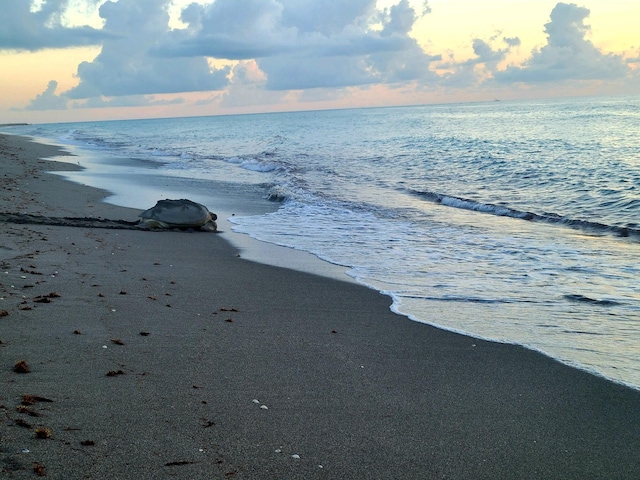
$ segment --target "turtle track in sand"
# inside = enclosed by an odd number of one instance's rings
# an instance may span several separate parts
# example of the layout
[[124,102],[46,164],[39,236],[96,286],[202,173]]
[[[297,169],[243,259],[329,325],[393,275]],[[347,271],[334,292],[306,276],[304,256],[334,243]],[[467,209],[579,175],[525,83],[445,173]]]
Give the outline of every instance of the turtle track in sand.
[[[153,228],[146,226],[138,221],[115,220],[90,217],[57,217],[18,213],[4,213],[0,212],[0,223],[61,226],[70,227],[95,228],[135,230],[154,231],[184,231],[184,229],[172,228]],[[207,231],[195,228],[190,228],[189,231]]]

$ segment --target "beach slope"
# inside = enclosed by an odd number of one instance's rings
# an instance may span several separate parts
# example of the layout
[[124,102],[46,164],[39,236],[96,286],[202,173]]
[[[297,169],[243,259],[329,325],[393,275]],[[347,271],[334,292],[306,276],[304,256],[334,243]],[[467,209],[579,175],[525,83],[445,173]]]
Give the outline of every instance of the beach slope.
[[[390,312],[390,298],[355,284],[247,261],[224,238],[224,234],[97,229],[0,223],[0,468],[3,478],[32,478],[39,473],[55,479],[111,478],[360,479],[635,479],[640,471],[640,392],[566,366],[528,349],[477,340],[416,323]],[[40,160],[62,152],[15,136],[0,136],[0,211],[134,220],[137,212],[100,202],[106,193],[71,183],[45,172],[79,167],[69,163]]]

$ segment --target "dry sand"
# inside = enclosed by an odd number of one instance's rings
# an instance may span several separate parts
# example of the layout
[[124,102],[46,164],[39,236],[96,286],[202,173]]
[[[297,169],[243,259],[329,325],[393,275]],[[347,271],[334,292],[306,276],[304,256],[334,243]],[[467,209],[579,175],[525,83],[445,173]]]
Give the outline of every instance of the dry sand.
[[[247,261],[220,235],[207,233],[130,231],[0,223],[0,434],[0,478],[32,478],[40,472],[53,479],[213,479],[628,479],[640,476],[640,393],[566,366],[524,348],[481,341],[418,324],[389,312],[390,299],[359,285]],[[66,216],[89,216],[133,220],[137,212],[101,203],[104,192],[72,184],[46,172],[75,166],[40,160],[60,152],[18,137],[0,136],[0,211]],[[15,373],[14,366],[23,359],[31,372]]]

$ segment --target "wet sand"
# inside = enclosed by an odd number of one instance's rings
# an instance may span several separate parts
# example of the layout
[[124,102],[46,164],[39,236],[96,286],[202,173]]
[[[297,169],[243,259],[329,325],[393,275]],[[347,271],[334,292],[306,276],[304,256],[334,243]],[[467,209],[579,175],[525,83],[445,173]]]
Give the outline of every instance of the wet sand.
[[[244,260],[222,234],[137,231],[0,223],[0,471],[3,478],[33,478],[39,471],[54,479],[190,478],[287,479],[634,479],[640,471],[640,393],[562,364],[525,348],[482,341],[416,323],[389,311],[390,299],[372,290],[351,283]],[[18,137],[0,136],[0,211],[52,216],[83,216],[134,220],[138,212],[102,203],[105,192],[73,184],[45,171],[75,168],[72,164],[38,160],[59,153],[56,148],[35,144]],[[29,374],[13,371],[20,359],[27,363]]]

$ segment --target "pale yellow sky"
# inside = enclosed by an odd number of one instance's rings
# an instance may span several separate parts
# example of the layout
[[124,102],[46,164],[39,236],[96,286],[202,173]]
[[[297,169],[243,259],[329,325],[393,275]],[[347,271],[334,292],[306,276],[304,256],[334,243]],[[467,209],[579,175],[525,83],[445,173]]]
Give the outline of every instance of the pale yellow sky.
[[[58,82],[57,95],[78,85],[77,69],[80,62],[92,62],[101,51],[100,46],[40,50],[32,53],[2,50],[0,44],[0,123],[15,121],[39,122],[48,121],[67,121],[79,119],[212,114],[254,111],[418,103],[486,99],[500,91],[484,91],[480,96],[473,85],[457,88],[437,84],[428,90],[404,86],[350,87],[337,90],[335,95],[325,95],[326,99],[320,101],[322,90],[311,90],[311,96],[299,91],[278,94],[267,92],[252,105],[239,105],[225,108],[219,103],[224,94],[231,95],[231,90],[185,94],[155,95],[156,99],[182,98],[183,104],[148,107],[135,107],[22,111],[37,95],[43,94],[50,80]],[[543,29],[558,2],[543,0],[430,0],[431,12],[416,21],[411,33],[427,55],[442,55],[444,61],[462,62],[474,57],[472,46],[474,39],[481,39],[495,50],[505,48],[503,37],[519,37],[521,44],[507,52],[497,68],[521,64],[530,58],[534,49],[538,50],[548,42]],[[632,57],[640,57],[640,37],[637,33],[637,22],[640,18],[640,0],[588,0],[577,4],[590,10],[590,15],[584,22],[592,28],[585,38],[605,55],[610,53]],[[533,96],[540,94],[561,95],[571,90],[564,84],[555,91],[547,84],[539,87],[533,84],[519,90],[505,87],[505,98]],[[89,24],[101,28],[103,23],[95,10],[90,18],[85,15],[88,11],[78,11],[66,18],[67,26]],[[578,93],[616,94],[616,85],[599,89],[580,81]],[[172,9],[173,26],[180,26],[176,18],[180,8],[194,0],[178,0]],[[378,1],[378,8],[390,7],[400,0]],[[418,11],[422,10],[423,0],[410,0],[411,5]],[[216,61],[215,65],[234,64],[238,62]],[[196,100],[209,100],[203,105],[193,105]],[[633,89],[619,93],[640,93]],[[315,96],[317,100],[303,100]]]
[[[488,39],[500,31],[502,36],[519,37],[522,41],[521,56],[528,56],[533,48],[542,46],[545,42],[544,25],[549,22],[550,12],[558,2],[554,0],[431,0],[432,13],[421,19],[416,26],[414,34],[423,45],[428,45],[435,51],[453,50],[457,54],[469,56],[471,51],[471,39],[476,38]],[[621,53],[627,50],[640,48],[640,34],[638,34],[638,23],[640,19],[640,1],[632,0],[609,1],[605,0],[589,0],[577,4],[586,7],[592,12],[586,23],[591,27],[590,41],[609,52]]]

